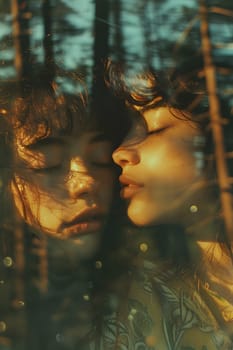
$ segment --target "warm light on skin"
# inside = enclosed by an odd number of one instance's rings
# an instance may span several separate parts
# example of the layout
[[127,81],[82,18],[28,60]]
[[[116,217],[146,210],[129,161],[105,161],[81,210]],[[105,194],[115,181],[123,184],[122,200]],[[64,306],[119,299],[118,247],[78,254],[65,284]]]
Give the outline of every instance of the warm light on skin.
[[[116,176],[115,170],[111,158],[112,146],[109,141],[101,137],[99,137],[100,133],[87,131],[79,136],[73,137],[50,138],[24,146],[18,132],[16,140],[17,167],[15,175],[15,181],[12,181],[12,190],[15,203],[21,216],[37,231],[49,236],[65,240],[70,237],[66,234],[66,230],[60,233],[60,228],[63,223],[72,221],[73,218],[87,210],[93,209],[98,211],[103,217],[101,229],[102,230],[111,206]],[[100,237],[98,232],[72,237],[72,241],[82,250],[82,255],[92,255],[98,245]]]
[[122,145],[114,152],[113,157],[114,161],[122,167],[122,175],[141,185],[138,191],[127,199],[128,203],[128,215],[132,222],[139,226],[147,226],[169,222],[186,224],[186,221],[193,220],[193,214],[190,210],[190,206],[196,204],[196,188],[201,187],[205,184],[205,177],[197,167],[195,155],[195,138],[201,133],[197,126],[176,110],[172,110],[167,107],[161,107],[149,110],[143,113],[141,118],[136,120],[131,130]]

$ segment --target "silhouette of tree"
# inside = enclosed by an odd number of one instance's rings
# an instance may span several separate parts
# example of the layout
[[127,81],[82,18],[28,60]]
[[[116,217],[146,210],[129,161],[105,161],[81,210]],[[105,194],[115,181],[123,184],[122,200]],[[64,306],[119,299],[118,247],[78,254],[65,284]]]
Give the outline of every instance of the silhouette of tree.
[[48,78],[51,82],[53,80],[55,73],[55,64],[54,59],[53,44],[53,40],[52,19],[52,12],[50,0],[43,0],[42,5],[42,12],[44,27],[44,38],[43,42],[44,50],[44,64],[46,68],[49,75]]
[[29,4],[27,0],[12,0],[12,11],[13,27],[13,31],[15,51],[15,66],[18,76],[18,78],[22,80],[30,78],[31,69],[30,48],[30,26],[29,22],[31,17],[31,14],[29,10]]
[[93,68],[93,83],[92,90],[93,100],[97,101],[98,99],[102,99],[103,94],[105,90],[105,86],[103,80],[103,66],[104,60],[108,57],[109,53],[109,27],[108,23],[109,19],[109,0],[95,0],[95,8],[94,31],[94,40],[93,55],[94,59]]
[[224,135],[222,126],[223,122],[223,119],[221,115],[221,110],[217,90],[216,69],[212,58],[211,41],[209,33],[208,10],[205,0],[200,0],[200,8],[201,24],[200,28],[201,32],[202,50],[204,62],[204,69],[206,82],[210,108],[210,119],[215,147],[215,158],[218,175],[221,199],[222,208],[226,231],[230,243],[233,241],[233,221],[232,192],[226,159],[224,143]]

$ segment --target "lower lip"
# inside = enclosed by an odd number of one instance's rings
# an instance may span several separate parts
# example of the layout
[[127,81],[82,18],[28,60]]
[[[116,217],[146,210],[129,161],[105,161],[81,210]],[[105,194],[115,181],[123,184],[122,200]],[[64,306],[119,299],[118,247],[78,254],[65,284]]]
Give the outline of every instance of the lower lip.
[[86,221],[78,223],[70,227],[65,228],[63,231],[63,235],[69,238],[76,238],[76,236],[83,235],[91,233],[96,233],[102,230],[103,226],[103,222],[98,220],[94,220],[92,221]]
[[140,191],[142,188],[141,186],[131,185],[127,186],[125,186],[121,189],[120,193],[121,197],[126,199],[130,198]]

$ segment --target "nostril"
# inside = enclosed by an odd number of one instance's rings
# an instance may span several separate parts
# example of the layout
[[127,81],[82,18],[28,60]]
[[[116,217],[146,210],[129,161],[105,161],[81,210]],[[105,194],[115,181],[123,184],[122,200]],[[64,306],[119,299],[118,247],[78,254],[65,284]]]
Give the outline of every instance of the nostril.
[[76,173],[72,175],[66,183],[67,188],[72,198],[83,197],[88,196],[96,191],[96,186],[97,186],[93,178],[86,176],[84,178],[83,174]]
[[125,165],[128,161],[127,152],[127,150],[123,148],[118,148],[113,154],[113,159],[115,163],[121,166],[121,165]]
[[122,167],[128,164],[134,165],[138,163],[139,161],[139,156],[138,152],[134,149],[125,148],[121,147],[122,148],[118,148],[113,154],[113,159],[115,163]]
[[114,162],[118,165],[120,165],[121,158],[119,149],[118,149],[114,151],[112,157]]
[[119,166],[123,167],[127,165],[127,163],[130,163],[125,159],[120,159],[118,163]]

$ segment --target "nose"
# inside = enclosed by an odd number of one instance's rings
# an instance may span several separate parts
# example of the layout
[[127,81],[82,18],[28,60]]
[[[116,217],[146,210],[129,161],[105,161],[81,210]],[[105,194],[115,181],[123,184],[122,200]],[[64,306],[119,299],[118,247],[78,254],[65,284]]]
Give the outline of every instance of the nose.
[[66,182],[67,187],[69,194],[72,199],[81,198],[86,198],[92,196],[94,196],[96,191],[96,184],[93,178],[90,176],[83,174],[75,173],[71,171],[68,176],[68,180]]
[[134,165],[138,164],[140,160],[139,155],[136,149],[122,146],[118,147],[113,153],[113,158],[114,162],[123,168],[124,166],[129,165]]
[[69,194],[72,199],[81,198],[87,198],[95,196],[95,195],[97,188],[97,181],[93,178],[89,172],[87,167],[84,165],[73,160],[72,159],[70,166],[70,170],[65,180],[67,188]]

